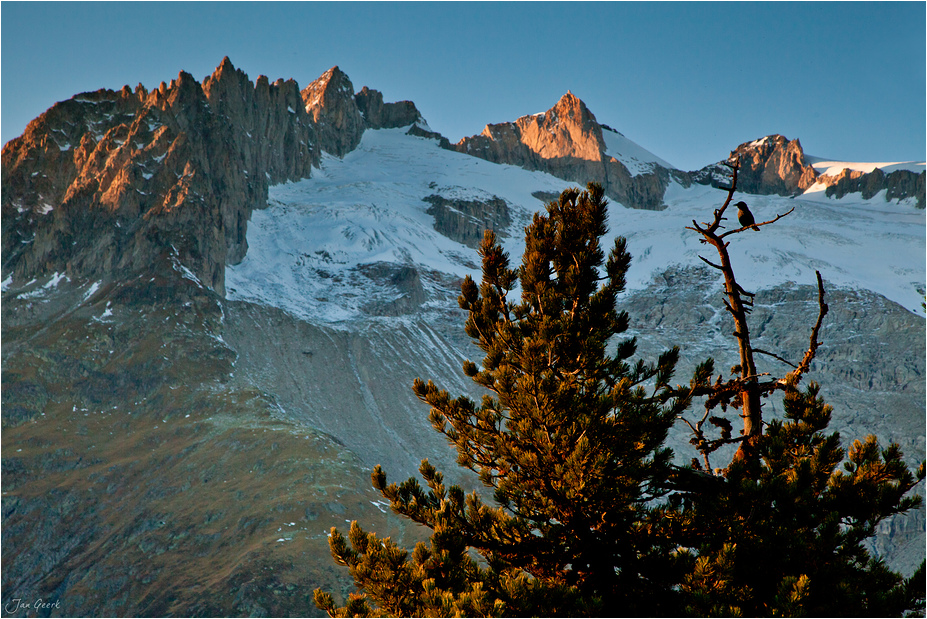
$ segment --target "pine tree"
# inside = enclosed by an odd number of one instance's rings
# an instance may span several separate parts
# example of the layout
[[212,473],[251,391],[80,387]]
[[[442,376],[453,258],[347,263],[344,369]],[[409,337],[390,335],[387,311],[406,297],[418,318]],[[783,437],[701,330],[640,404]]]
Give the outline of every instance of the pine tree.
[[[726,307],[732,316],[741,360],[728,379],[716,378],[711,358],[698,366],[688,386],[670,386],[679,350],[666,351],[655,364],[629,363],[635,352],[634,339],[621,339],[629,318],[615,307],[631,259],[620,236],[606,259],[599,244],[606,231],[606,204],[600,186],[566,191],[526,228],[526,248],[520,268],[514,268],[490,231],[481,245],[482,283],[466,278],[459,301],[468,314],[465,330],[486,354],[480,367],[467,360],[462,370],[488,392],[478,404],[466,397],[453,398],[430,382],[415,381],[414,392],[431,407],[431,423],[457,448],[459,464],[478,474],[485,494],[445,486],[442,474],[423,460],[421,478],[391,485],[378,465],[371,479],[396,512],[431,529],[430,539],[410,552],[353,524],[347,539],[333,528],[329,544],[335,561],[348,567],[360,591],[339,608],[330,594],[316,590],[316,604],[334,616],[737,615],[887,616],[924,608],[924,566],[907,580],[870,556],[863,544],[883,519],[919,505],[920,498],[907,495],[925,473],[923,463],[915,475],[907,468],[897,444],[881,449],[873,436],[844,451],[838,434],[826,432],[831,412],[814,384],[799,388],[821,343],[817,340],[827,308],[822,279],[818,274],[819,313],[803,360],[781,379],[758,373],[754,356],[767,353],[751,345],[748,320],[753,297],[737,283],[727,250],[730,236],[748,228],[723,231],[724,213],[736,190],[736,163],[727,200],[710,221],[691,227],[719,252],[719,264],[702,259],[725,275]],[[690,466],[676,466],[663,442],[677,417],[689,424],[697,454]],[[775,392],[782,392],[786,418],[764,421],[761,402]],[[712,468],[710,459],[722,446],[737,444],[737,452],[725,468]],[[696,397],[705,407],[701,419],[693,421],[684,416]],[[743,429],[735,435],[732,417],[743,419]],[[752,224],[751,231],[773,223],[781,217]],[[520,287],[520,301],[508,298]]]
[[789,390],[784,397],[785,419],[770,421],[755,444],[756,465],[735,459],[724,473],[724,484],[686,498],[687,505],[678,509],[674,518],[664,519],[674,529],[666,533],[688,550],[690,568],[682,584],[689,615],[796,616],[901,616],[905,611],[923,609],[924,567],[907,580],[870,556],[863,544],[882,519],[918,506],[920,498],[904,496],[924,474],[923,464],[916,478],[906,466],[897,444],[881,450],[874,436],[852,443],[846,462],[838,433],[825,433],[832,410],[819,396],[819,387],[813,383],[805,390]]
[[[654,365],[628,362],[635,352],[634,339],[623,339],[610,354],[608,344],[628,328],[628,316],[616,310],[616,296],[623,290],[630,257],[620,236],[606,259],[599,240],[606,234],[606,203],[601,186],[590,184],[587,191],[567,190],[526,228],[526,248],[520,269],[513,269],[491,231],[481,244],[482,284],[466,278],[459,301],[468,314],[465,330],[486,354],[481,367],[467,360],[463,371],[488,392],[479,405],[466,397],[453,398],[430,382],[416,381],[414,392],[431,406],[431,422],[458,450],[458,464],[475,472],[496,503],[490,506],[475,491],[465,498],[460,487],[445,488],[442,477],[426,460],[420,469],[427,491],[413,478],[400,485],[389,484],[378,466],[372,480],[396,512],[434,530],[429,544],[419,544],[411,555],[351,525],[350,548],[341,535],[333,531],[331,546],[336,561],[348,566],[366,597],[352,599],[345,608],[336,609],[330,596],[317,592],[317,605],[333,614],[369,614],[371,598],[385,614],[614,614],[618,602],[622,613],[652,613],[665,606],[668,613],[675,598],[666,577],[676,563],[670,539],[657,538],[646,524],[653,502],[665,494],[671,470],[671,452],[663,446],[668,430],[688,402],[685,392],[670,396],[670,383],[679,350],[668,350]],[[521,288],[520,302],[509,299],[517,285]],[[483,558],[477,563],[468,552],[471,548]]]
[[[732,369],[733,377],[696,389],[704,399],[705,411],[699,423],[688,423],[705,468],[695,459],[689,475],[676,475],[678,494],[671,498],[659,521],[667,536],[678,543],[690,564],[680,589],[686,600],[687,615],[796,616],[899,616],[906,611],[924,610],[924,565],[908,580],[869,555],[863,544],[882,520],[920,505],[920,496],[906,496],[925,475],[923,462],[915,475],[907,467],[897,443],[881,450],[874,435],[853,443],[847,455],[838,433],[826,433],[832,411],[819,395],[819,386],[812,382],[804,391],[798,387],[820,345],[819,334],[827,307],[821,274],[817,274],[819,314],[810,335],[808,348],[798,366],[751,344],[748,320],[754,296],[738,284],[727,249],[732,235],[775,223],[791,211],[767,221],[722,232],[725,209],[730,205],[736,189],[738,165],[734,162],[727,199],[711,221],[691,226],[718,252],[718,263],[701,259],[722,272],[725,284],[725,306],[732,317],[741,362]],[[795,369],[778,379],[757,370],[755,355],[771,355]],[[776,391],[784,394],[785,419],[764,421],[761,402]],[[737,442],[740,448],[724,469],[712,469],[709,458],[720,446]],[[743,418],[743,430],[734,437],[730,414]],[[703,473],[693,485],[695,471]],[[721,436],[710,438],[711,429]]]

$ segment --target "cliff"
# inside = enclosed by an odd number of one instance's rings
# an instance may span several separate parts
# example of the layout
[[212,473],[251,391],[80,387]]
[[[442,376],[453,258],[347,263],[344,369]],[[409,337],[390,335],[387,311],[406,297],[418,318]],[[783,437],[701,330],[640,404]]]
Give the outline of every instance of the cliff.
[[315,127],[302,107],[296,82],[279,80],[272,84],[262,75],[254,84],[227,59],[201,85],[188,72],[150,92],[142,86],[80,94],[54,106],[31,123],[22,136],[5,145],[2,152],[3,268],[18,281],[51,271],[93,279],[107,279],[117,273],[144,271],[157,256],[173,255],[211,289],[224,292],[224,264],[238,262],[247,251],[246,226],[252,209],[265,207],[268,184],[308,177],[320,156]]
[[647,170],[633,175],[627,165],[609,152],[604,131],[620,134],[599,124],[593,114],[579,98],[568,91],[548,112],[522,117],[513,122],[487,125],[481,134],[463,139],[451,147],[457,151],[498,163],[517,165],[526,169],[543,171],[562,179],[583,185],[592,181],[602,184],[608,196],[628,207],[656,210],[664,208],[662,199],[671,178],[676,177],[679,182],[688,184],[687,177],[657,163],[648,166]]
[[885,200],[902,200],[910,198],[915,198],[917,208],[925,209],[925,180],[927,172],[916,173],[908,170],[895,170],[887,173],[877,168],[871,172],[863,172],[846,169],[836,175],[822,175],[817,180],[826,186],[825,192],[828,197],[841,198],[851,193],[860,193],[864,199],[870,199],[876,196],[879,192],[885,191]]

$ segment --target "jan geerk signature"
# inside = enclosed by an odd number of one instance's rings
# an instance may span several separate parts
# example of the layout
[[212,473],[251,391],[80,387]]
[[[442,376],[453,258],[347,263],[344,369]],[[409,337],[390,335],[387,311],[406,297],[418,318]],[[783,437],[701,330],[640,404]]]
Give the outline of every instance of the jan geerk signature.
[[54,609],[61,609],[60,600],[51,601],[40,598],[33,600],[24,600],[21,598],[13,598],[4,605],[4,611],[9,614],[13,614],[21,611],[30,612]]

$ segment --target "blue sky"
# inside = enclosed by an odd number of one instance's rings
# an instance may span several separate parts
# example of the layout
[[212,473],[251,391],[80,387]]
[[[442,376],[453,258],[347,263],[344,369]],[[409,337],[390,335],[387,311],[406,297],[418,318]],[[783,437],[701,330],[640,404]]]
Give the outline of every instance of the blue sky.
[[226,55],[253,80],[259,76],[293,78],[303,87],[333,65],[340,65],[358,90],[365,85],[382,91],[387,101],[413,100],[433,129],[453,140],[480,132],[486,123],[506,121],[550,108],[568,89],[581,98],[600,120],[678,167],[691,170],[724,157],[739,144],[774,132],[800,139],[808,154],[857,161],[925,160],[925,3],[555,3],[372,3],[350,2],[310,3],[24,3],[4,1],[0,6],[2,77],[2,143],[21,134],[27,122],[58,101],[84,91],[142,83],[149,89],[185,70],[202,80]]

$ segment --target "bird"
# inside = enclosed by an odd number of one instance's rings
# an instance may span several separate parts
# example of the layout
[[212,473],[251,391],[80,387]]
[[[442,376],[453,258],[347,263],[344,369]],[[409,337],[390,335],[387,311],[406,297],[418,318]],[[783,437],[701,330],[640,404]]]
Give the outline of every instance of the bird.
[[740,224],[744,227],[748,227],[752,226],[753,231],[760,231],[759,227],[755,225],[755,220],[753,215],[745,202],[741,201],[735,204],[738,209],[738,219]]

